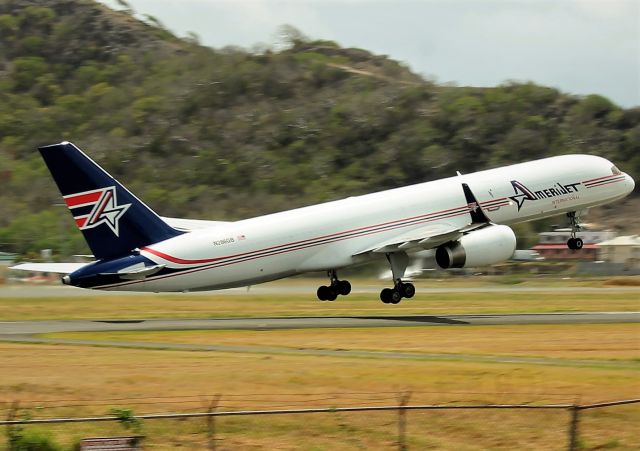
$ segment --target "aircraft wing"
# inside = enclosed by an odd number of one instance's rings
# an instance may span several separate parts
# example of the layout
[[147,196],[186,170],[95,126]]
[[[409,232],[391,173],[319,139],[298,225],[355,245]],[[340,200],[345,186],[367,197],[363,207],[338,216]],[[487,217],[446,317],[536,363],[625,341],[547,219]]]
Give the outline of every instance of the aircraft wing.
[[64,274],[69,274],[91,263],[83,262],[85,263],[23,263],[9,268],[9,269],[35,272],[42,272]]
[[490,220],[486,215],[469,187],[466,183],[462,183],[462,188],[469,210],[470,218],[470,222],[466,225],[462,227],[445,224],[434,224],[415,229],[405,234],[378,244],[354,255],[359,255],[371,253],[390,253],[402,251],[412,251],[432,249],[448,242],[457,240],[465,234],[477,229],[484,227],[490,224]]
[[389,253],[401,251],[412,251],[432,249],[450,241],[454,241],[460,238],[466,233],[470,231],[484,226],[486,224],[470,224],[462,228],[445,225],[433,225],[416,229],[406,234],[385,242],[382,242],[374,246],[357,253],[356,255],[360,255],[370,253]]
[[201,229],[210,228],[230,223],[229,222],[221,221],[202,220],[190,219],[174,218],[164,217],[160,218],[170,226],[178,230],[188,232]]

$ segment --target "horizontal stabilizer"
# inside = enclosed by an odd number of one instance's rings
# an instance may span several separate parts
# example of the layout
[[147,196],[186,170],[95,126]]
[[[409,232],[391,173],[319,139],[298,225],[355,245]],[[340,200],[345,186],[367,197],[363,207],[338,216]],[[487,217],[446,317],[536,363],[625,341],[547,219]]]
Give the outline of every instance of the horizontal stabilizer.
[[35,272],[42,272],[62,274],[69,274],[89,264],[85,262],[86,263],[23,263],[9,268],[9,269]]
[[146,278],[148,276],[155,274],[163,269],[165,265],[146,266],[142,263],[138,263],[138,264],[128,267],[114,273],[100,273],[100,275],[114,275],[118,276],[122,279],[127,280],[137,280]]
[[200,220],[194,219],[171,218],[167,217],[161,217],[161,219],[169,225],[177,230],[182,231],[188,232],[196,230],[217,227],[222,225],[229,224],[229,222],[221,221]]

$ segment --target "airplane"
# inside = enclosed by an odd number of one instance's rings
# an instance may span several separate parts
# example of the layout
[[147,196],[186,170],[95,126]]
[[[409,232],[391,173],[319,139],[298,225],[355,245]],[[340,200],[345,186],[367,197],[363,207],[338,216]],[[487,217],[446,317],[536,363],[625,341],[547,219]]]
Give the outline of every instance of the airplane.
[[317,297],[326,302],[351,293],[350,281],[338,279],[337,270],[384,255],[391,269],[393,286],[380,291],[381,302],[394,305],[415,295],[415,286],[404,279],[410,252],[433,250],[437,264],[444,269],[490,265],[512,258],[516,249],[516,237],[509,224],[566,214],[572,230],[567,246],[578,251],[584,243],[577,235],[580,229],[579,216],[587,208],[621,199],[634,190],[634,179],[604,158],[588,155],[569,155],[552,157],[443,179],[232,222],[214,222],[160,217],[71,142],[64,142],[38,148],[95,259],[88,263],[22,263],[12,269],[60,273],[64,284],[83,288],[113,291],[171,292],[203,291],[248,286],[309,272],[326,271],[330,282],[317,288]]

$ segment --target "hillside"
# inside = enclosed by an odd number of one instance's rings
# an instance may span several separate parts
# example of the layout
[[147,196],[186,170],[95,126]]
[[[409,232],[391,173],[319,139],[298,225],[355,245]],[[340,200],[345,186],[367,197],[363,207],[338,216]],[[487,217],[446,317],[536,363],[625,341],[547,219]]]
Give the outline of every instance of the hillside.
[[[594,153],[610,158],[633,175],[640,176],[640,108],[622,109],[597,94],[580,98],[530,83],[511,83],[490,89],[442,87],[425,80],[394,60],[359,49],[347,49],[329,41],[314,41],[292,31],[286,50],[252,53],[238,48],[209,49],[192,40],[176,38],[151,17],[142,22],[126,12],[116,12],[89,0],[0,0],[0,249],[25,253],[48,247],[63,255],[86,252],[79,233],[73,232],[73,222],[60,203],[57,191],[35,149],[39,145],[68,140],[75,142],[159,212],[166,215],[218,219],[234,219],[427,180],[523,160],[564,153]],[[522,226],[520,233],[529,233],[529,226]]]

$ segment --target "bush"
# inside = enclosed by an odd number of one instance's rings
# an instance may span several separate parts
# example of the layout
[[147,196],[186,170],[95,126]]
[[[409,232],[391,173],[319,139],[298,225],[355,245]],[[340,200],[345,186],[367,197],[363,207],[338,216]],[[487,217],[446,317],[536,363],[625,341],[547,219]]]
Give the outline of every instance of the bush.
[[63,449],[46,434],[40,431],[19,429],[10,434],[9,443],[9,451],[59,451]]

